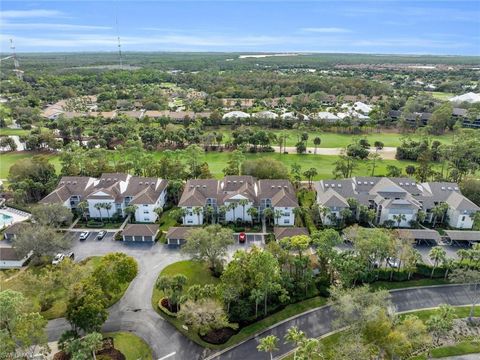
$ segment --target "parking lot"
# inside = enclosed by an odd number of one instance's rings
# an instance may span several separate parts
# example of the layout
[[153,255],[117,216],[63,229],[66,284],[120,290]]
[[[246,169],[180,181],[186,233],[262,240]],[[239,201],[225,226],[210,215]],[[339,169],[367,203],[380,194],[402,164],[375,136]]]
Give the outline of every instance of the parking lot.
[[[89,232],[89,234],[86,240],[82,240],[82,242],[88,242],[93,241],[97,242],[104,241],[109,241],[114,239],[114,237],[115,231],[111,231],[105,230],[108,232],[102,240],[97,240],[96,238],[98,234],[101,230],[97,230],[99,231],[93,231]],[[80,235],[83,232],[79,232],[75,231],[77,232],[71,232],[69,233],[73,236],[74,242],[79,241]]]

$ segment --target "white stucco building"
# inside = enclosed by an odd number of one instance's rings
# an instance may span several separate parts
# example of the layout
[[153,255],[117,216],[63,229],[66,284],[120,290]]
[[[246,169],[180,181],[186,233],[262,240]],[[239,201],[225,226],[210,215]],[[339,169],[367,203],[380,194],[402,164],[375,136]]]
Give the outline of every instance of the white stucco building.
[[88,205],[87,211],[90,218],[110,218],[116,214],[122,217],[126,215],[125,208],[130,205],[134,205],[136,209],[135,218],[136,222],[144,222],[148,223],[155,222],[158,216],[155,209],[164,207],[166,200],[166,195],[167,181],[157,178],[150,178],[118,173],[104,173],[99,179],[88,177],[62,177],[56,189],[39,202],[44,204],[53,203],[60,203],[72,210],[76,209],[81,201],[86,201]]
[[250,176],[227,176],[222,180],[209,179],[203,180],[188,180],[179,203],[180,207],[185,210],[184,225],[200,225],[211,218],[223,220],[227,222],[244,221],[248,222],[252,221],[251,208],[255,208],[257,214],[253,221],[259,220],[267,208],[272,208],[274,224],[282,226],[293,226],[295,222],[294,209],[299,206],[292,184],[287,180],[257,180]]

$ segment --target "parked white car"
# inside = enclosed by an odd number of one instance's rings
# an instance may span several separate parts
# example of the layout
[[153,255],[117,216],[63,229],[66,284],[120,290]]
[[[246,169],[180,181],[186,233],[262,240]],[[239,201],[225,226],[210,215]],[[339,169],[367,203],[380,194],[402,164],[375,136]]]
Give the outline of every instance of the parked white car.
[[82,232],[80,235],[79,240],[82,241],[87,239],[90,234],[90,232]]
[[64,254],[60,253],[58,253],[54,258],[52,261],[52,265],[57,265],[64,260],[65,256]]

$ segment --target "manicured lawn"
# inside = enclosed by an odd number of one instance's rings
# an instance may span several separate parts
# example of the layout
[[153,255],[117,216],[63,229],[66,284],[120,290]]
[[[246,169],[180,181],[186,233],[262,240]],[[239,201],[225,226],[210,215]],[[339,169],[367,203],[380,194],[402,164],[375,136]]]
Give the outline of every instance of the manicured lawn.
[[[302,172],[314,167],[318,174],[314,180],[329,179],[333,178],[332,172],[335,166],[334,163],[340,157],[336,156],[316,155],[311,154],[307,155],[270,153],[262,153],[260,154],[246,154],[244,158],[248,159],[265,158],[265,159],[272,158],[280,161],[290,169],[292,164],[296,163],[302,166]],[[229,153],[209,152],[204,155],[203,161],[208,162],[211,173],[217,178],[222,178],[224,169],[229,158]],[[394,165],[403,169],[408,165],[416,163],[408,161],[386,160],[379,163],[375,173],[378,176],[387,173],[386,165]],[[354,175],[361,176],[368,176],[372,173],[368,170],[369,165],[367,161],[362,161],[359,165],[358,169],[354,171]]]
[[30,130],[19,129],[5,128],[0,128],[0,136],[5,136],[16,135],[21,136],[26,135],[30,133]]
[[[209,284],[215,284],[219,282],[219,279],[212,276],[210,271],[206,263],[189,260],[185,260],[174,263],[164,268],[160,274],[160,276],[172,276],[178,274],[184,274],[187,278],[185,289],[187,289],[194,284],[204,285]],[[154,288],[152,298],[152,305],[160,314],[160,311],[157,306],[159,301],[163,295],[161,291]]]
[[[233,345],[242,341],[249,337],[278,323],[293,316],[297,315],[309,310],[325,305],[328,299],[319,296],[296,303],[288,305],[283,309],[265,318],[243,328],[236,334],[229,339],[226,343],[219,346],[215,346],[214,349],[223,349]],[[209,343],[209,347],[214,347],[210,343]]]
[[[412,312],[407,312],[402,314],[401,316],[403,317],[409,314],[414,314],[424,321],[428,319],[431,315],[432,315],[437,311],[434,309],[428,309],[426,310],[420,310]],[[468,317],[470,312],[471,306],[457,306],[459,307],[454,307],[454,311],[453,311],[455,318],[466,318]],[[480,306],[476,306],[474,310],[474,316],[478,317],[479,315],[480,317]]]
[[[263,158],[267,160],[271,158],[281,161],[290,169],[291,165],[296,163],[302,166],[302,172],[314,167],[318,174],[315,178],[315,180],[334,178],[332,172],[335,166],[334,162],[338,160],[338,156],[317,155],[309,154],[302,155],[296,154],[262,153],[256,154],[245,154],[245,159],[254,159]],[[223,171],[230,156],[230,152],[208,152],[203,155],[202,161],[209,163],[209,168],[214,177],[219,178],[223,177]],[[18,160],[35,155],[33,152],[21,152],[17,153],[9,153],[0,155],[0,179],[7,179],[10,167]],[[377,176],[385,175],[387,172],[386,167],[389,165],[397,166],[403,170],[408,165],[415,165],[415,162],[394,160],[385,160],[377,163],[375,174]],[[354,176],[371,176],[368,161],[362,161],[354,172]],[[61,169],[58,155],[51,154],[47,154],[51,161],[55,166],[59,173]],[[158,151],[154,153],[154,157],[158,159],[162,156],[162,152]],[[434,168],[440,166],[435,164]]]
[[[168,316],[158,309],[158,303],[162,296],[162,292],[154,288],[152,296],[152,307],[170,322],[181,332],[186,336],[200,345],[204,347],[215,349],[223,349],[233,345],[283,320],[306,311],[326,304],[326,299],[322,297],[316,297],[302,301],[298,303],[289,305],[283,309],[261,320],[243,328],[235,335],[228,340],[225,344],[219,345],[210,344],[204,341],[195,333],[191,331],[187,331],[182,327],[183,323],[177,318]],[[219,280],[211,275],[209,270],[205,263],[188,260],[175,263],[168,266],[161,272],[160,276],[167,275],[183,274],[188,277],[186,288],[194,284],[198,284],[202,285],[209,284],[216,284]]]
[[[67,289],[59,288],[54,295],[56,299],[51,308],[41,313],[47,320],[63,317],[65,314],[69,295]],[[12,273],[4,273],[2,270],[0,278],[0,289],[11,289],[21,291],[22,287],[22,281],[23,275],[20,274],[8,280],[12,275]],[[82,278],[77,280],[79,281],[91,274],[99,264],[101,259],[100,255],[99,256],[91,257],[81,262],[81,270]],[[35,274],[46,271],[55,271],[54,267],[49,265],[45,266],[31,266],[24,270]],[[117,302],[123,295],[129,284],[128,283],[122,285],[119,293],[112,294],[108,304],[110,306]],[[27,297],[32,304],[34,311],[40,311],[39,299],[36,297]]]
[[175,207],[163,212],[159,220],[157,221],[159,225],[159,230],[162,234],[162,235],[159,240],[163,243],[166,243],[166,234],[168,230],[172,227],[179,225],[170,215],[172,211],[173,210],[177,208]]
[[436,92],[426,92],[426,93],[431,95],[433,98],[444,101],[448,100],[450,98],[455,96],[455,94],[446,92],[440,92],[434,91]]
[[476,353],[480,353],[480,341],[464,341],[466,342],[461,342],[453,346],[442,347],[431,350],[430,356],[434,358],[441,358],[449,356],[454,356],[468,354]]
[[[375,141],[382,141],[386,147],[397,147],[401,145],[401,138],[405,135],[395,132],[377,132],[373,131],[369,133],[357,135],[307,130],[303,131],[291,130],[268,130],[278,135],[279,133],[286,132],[289,136],[286,142],[288,147],[294,147],[298,141],[299,134],[306,131],[309,135],[309,138],[307,142],[307,147],[314,147],[313,140],[315,137],[319,137],[321,141],[320,147],[327,148],[337,148],[344,147],[352,143],[356,139],[367,139],[372,146]],[[432,137],[432,140],[438,140],[443,143],[450,144],[452,140],[451,135],[441,135]],[[232,131],[222,128],[219,130],[211,130],[224,134],[223,142],[228,141],[231,137]],[[414,134],[409,134],[412,139],[418,139],[421,137]],[[252,127],[260,131],[260,128]]]
[[116,332],[114,333],[107,333],[103,335],[106,337],[112,337],[114,340],[114,347],[125,355],[126,360],[152,360],[152,350],[144,340],[137,336],[131,333],[127,332]]
[[118,229],[123,224],[124,220],[117,222],[112,222],[104,220],[103,225],[104,226],[98,227],[88,227],[85,222],[86,221],[78,221],[75,226],[74,228],[89,228],[93,230],[91,231],[94,231],[98,229]]
[[[177,262],[172,264],[163,269],[159,276],[163,276],[165,275],[172,276],[178,274],[184,274],[187,278],[187,282],[184,291],[188,289],[192,285],[197,284],[202,285],[211,284],[215,284],[219,282],[219,279],[212,276],[207,264],[203,262],[188,260]],[[152,295],[152,304],[153,308],[173,325],[188,338],[204,347],[208,347],[209,344],[203,341],[196,332],[186,330],[182,327],[183,322],[175,317],[169,316],[161,311],[158,307],[158,303],[163,296],[162,292],[154,287]]]
[[62,169],[61,168],[59,160],[58,155],[48,154],[33,152],[14,152],[10,153],[0,154],[0,179],[7,179],[8,177],[10,167],[18,161],[22,159],[31,157],[35,155],[42,155],[48,157],[58,172]]
[[449,281],[441,278],[437,279],[424,279],[404,281],[393,282],[385,281],[377,281],[369,285],[373,289],[385,289],[389,290],[407,288],[411,287],[424,286],[438,285],[449,284]]

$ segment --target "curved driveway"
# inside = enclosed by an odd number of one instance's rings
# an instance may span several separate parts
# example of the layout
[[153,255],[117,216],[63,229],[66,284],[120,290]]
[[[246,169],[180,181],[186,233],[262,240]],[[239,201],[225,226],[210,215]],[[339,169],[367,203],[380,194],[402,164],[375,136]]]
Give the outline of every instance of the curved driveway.
[[[160,271],[168,265],[183,259],[178,250],[170,249],[160,244],[129,244],[112,241],[104,241],[98,242],[89,238],[83,244],[77,241],[73,249],[78,260],[90,256],[104,254],[117,251],[126,253],[136,259],[139,265],[139,272],[137,276],[132,282],[121,300],[109,309],[109,317],[102,330],[107,332],[114,331],[131,331],[145,340],[152,348],[156,360],[167,356],[167,360],[202,359],[208,358],[229,359],[268,359],[268,354],[261,354],[256,350],[257,338],[250,339],[231,349],[215,354],[213,350],[204,349],[186,338],[169,323],[153,310],[151,303],[152,287]],[[443,303],[448,303],[454,305],[464,305],[469,303],[466,292],[468,288],[460,286],[441,286],[435,287],[409,289],[392,292],[392,298],[399,311],[404,311],[438,306]],[[277,325],[263,333],[261,337],[271,334],[275,334],[281,338],[289,327],[296,325],[310,336],[317,337],[332,331],[332,322],[334,315],[330,307],[326,306],[312,310]],[[56,341],[64,331],[71,328],[64,318],[49,321],[47,328],[49,341]],[[288,352],[291,348],[280,342],[278,355]]]

